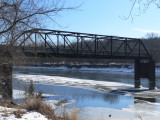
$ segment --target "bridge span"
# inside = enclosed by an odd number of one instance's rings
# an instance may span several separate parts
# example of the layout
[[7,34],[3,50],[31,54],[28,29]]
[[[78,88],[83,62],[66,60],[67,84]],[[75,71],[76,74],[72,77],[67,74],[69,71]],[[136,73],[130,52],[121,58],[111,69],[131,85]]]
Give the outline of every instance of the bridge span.
[[80,58],[108,59],[133,59],[135,62],[135,88],[139,88],[140,86],[140,78],[148,78],[149,80],[149,89],[154,89],[156,85],[155,78],[155,62],[152,58],[147,49],[141,40],[142,39],[132,38],[122,37],[112,36],[93,34],[86,33],[72,32],[55,30],[41,29],[30,29],[32,30],[25,31],[14,40],[13,44],[17,46],[23,51],[26,56],[31,56],[46,57],[44,56],[53,57],[51,56],[58,57]]
[[47,54],[48,56],[67,57],[71,57],[76,58],[74,57],[83,58],[94,58],[115,59],[151,59],[151,57],[147,50],[145,46],[140,39],[135,38],[131,38],[112,36],[100,35],[96,34],[80,33],[76,32],[60,31],[55,30],[37,29],[33,29],[31,30],[25,31],[24,33],[17,37],[15,41],[17,46],[22,47],[23,50],[26,55],[30,56],[39,55],[37,56],[42,56]]

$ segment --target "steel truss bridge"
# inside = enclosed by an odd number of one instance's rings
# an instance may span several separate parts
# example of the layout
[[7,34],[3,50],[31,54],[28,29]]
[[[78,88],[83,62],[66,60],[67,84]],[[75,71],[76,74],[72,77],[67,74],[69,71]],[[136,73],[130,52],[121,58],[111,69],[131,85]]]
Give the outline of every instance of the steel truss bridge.
[[61,57],[82,58],[91,58],[110,59],[151,59],[151,57],[147,50],[145,46],[140,39],[123,37],[112,36],[93,34],[75,32],[61,31],[56,30],[40,29],[33,29],[24,32],[14,40],[14,44],[20,48],[22,48],[23,52],[28,56],[36,56],[43,57],[47,55],[48,56]]
[[133,38],[122,37],[112,36],[94,34],[82,33],[75,32],[61,31],[56,30],[40,29],[33,29],[24,32],[13,41],[13,44],[17,47],[21,49],[25,54],[25,55],[29,56],[46,57],[46,56],[53,57],[51,56],[58,57],[83,58],[115,59],[132,59],[135,61],[134,74],[135,84],[135,88],[139,88],[140,86],[140,78],[148,78],[149,80],[149,89],[154,89],[156,85],[155,74],[155,62],[150,55],[147,50],[145,46],[142,42],[141,39]]
[[[45,56],[54,57],[59,57],[82,58],[89,58],[112,59],[134,59],[135,63],[134,74],[135,88],[139,88],[140,86],[140,78],[148,78],[149,80],[149,89],[155,89],[156,84],[155,73],[155,62],[150,55],[144,45],[140,39],[112,36],[93,34],[73,32],[53,30],[43,29],[33,29],[24,32],[15,39],[12,42],[11,46],[7,45],[2,45],[0,46],[0,50],[2,54],[1,59],[5,58],[12,57],[12,55],[10,56],[11,51],[7,51],[7,48],[12,48],[13,46],[13,50],[11,49],[15,53],[14,48],[18,48],[18,49],[22,50],[23,53],[28,56],[47,57]],[[6,91],[10,91],[6,93],[5,93],[10,100],[12,97],[12,77],[10,77],[12,73],[12,64],[3,64],[0,66],[2,70],[1,69],[2,78],[4,75],[9,75],[9,77],[7,76],[7,79],[4,79],[5,86],[0,86]],[[142,60],[146,60],[147,58],[147,62],[142,62]],[[3,55],[4,53],[4,57],[2,57]],[[3,93],[2,96],[4,97]]]

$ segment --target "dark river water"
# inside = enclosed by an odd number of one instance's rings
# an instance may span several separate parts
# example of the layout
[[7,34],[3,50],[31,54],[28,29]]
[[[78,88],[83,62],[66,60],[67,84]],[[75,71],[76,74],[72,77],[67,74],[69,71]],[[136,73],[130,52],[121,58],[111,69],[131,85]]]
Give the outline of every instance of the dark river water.
[[[51,85],[43,84],[39,83],[41,84],[34,84],[35,87],[37,92],[40,90],[42,90],[44,94],[51,94],[51,96],[44,99],[53,100],[53,99],[60,100],[72,100],[77,101],[72,105],[80,108],[89,107],[108,107],[120,109],[120,108],[124,108],[128,107],[129,104],[133,104],[135,103],[135,99],[139,99],[140,98],[135,98],[131,96],[125,96],[121,94],[109,93],[105,92],[101,92],[85,89],[68,86],[56,85]],[[33,67],[26,68],[20,67],[15,67],[13,73],[16,74],[42,75],[53,76],[58,76],[70,78],[76,78],[84,80],[86,79],[89,80],[104,81],[108,81],[120,83],[125,83],[129,84],[134,85],[134,74],[132,71],[131,73],[121,72],[100,71],[92,70],[94,71],[85,71],[74,69],[63,70],[58,69],[54,69],[46,67],[41,67],[37,68]],[[146,79],[142,79],[141,82],[142,86],[147,87],[148,85],[148,80]],[[24,88],[25,87],[20,87],[15,84],[14,83],[13,88],[19,90],[23,90]],[[15,83],[21,81],[21,79],[14,79]],[[150,102],[155,102],[160,100],[150,99]],[[159,85],[159,79],[157,79],[157,84],[158,87]],[[158,78],[159,75],[157,73],[157,78]],[[29,84],[25,84],[26,87]],[[52,96],[52,95],[56,95],[57,96]]]

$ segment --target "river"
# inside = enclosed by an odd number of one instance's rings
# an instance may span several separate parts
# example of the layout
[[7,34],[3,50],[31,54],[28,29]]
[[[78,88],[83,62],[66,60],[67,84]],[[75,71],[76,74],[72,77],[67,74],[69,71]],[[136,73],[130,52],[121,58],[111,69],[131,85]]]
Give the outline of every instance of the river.
[[[131,90],[134,88],[134,74],[133,69],[114,68],[100,69],[89,69],[85,68],[85,69],[70,68],[70,69],[62,67],[54,68],[56,67],[14,67],[13,72],[14,76],[14,80],[13,89],[18,90],[22,90],[25,88],[17,86],[17,83],[25,85],[28,85],[28,82],[31,80],[35,81],[34,85],[37,93],[40,89],[44,94],[50,94],[51,96],[44,99],[52,100],[54,99],[59,100],[63,100],[74,101],[73,103],[68,105],[67,107],[75,106],[81,109],[95,108],[99,108],[108,109],[114,109],[114,111],[124,109],[131,109],[137,103],[143,102],[159,104],[160,101],[158,97],[156,98],[145,98],[137,96],[125,95],[129,93],[135,93]],[[147,91],[148,83],[148,79],[142,79],[141,84],[146,92]],[[159,72],[156,72],[156,77],[157,85],[158,89],[160,85]],[[159,105],[156,110],[160,110]],[[127,92],[125,91],[127,88]],[[121,90],[121,92],[118,91]]]

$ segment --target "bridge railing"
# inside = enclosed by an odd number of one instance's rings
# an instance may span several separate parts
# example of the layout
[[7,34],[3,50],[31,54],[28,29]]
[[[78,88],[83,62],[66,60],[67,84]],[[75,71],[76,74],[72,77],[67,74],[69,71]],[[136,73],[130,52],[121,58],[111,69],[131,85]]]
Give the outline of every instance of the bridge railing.
[[[37,47],[35,50],[35,47],[22,47],[23,52],[26,53],[41,55],[47,54],[50,55],[54,56],[55,55],[70,55],[75,56],[75,54],[75,52],[73,50],[69,49],[59,49],[58,52],[56,48],[52,49],[51,48]],[[100,56],[105,57],[105,56],[108,57],[112,57],[111,55],[111,51],[100,50],[95,53],[95,51],[94,50],[90,51],[86,50],[79,50],[79,51],[76,55],[77,56],[93,56],[97,57],[95,56],[99,57],[97,56],[102,57]],[[127,54],[129,55],[126,55],[126,52],[116,52],[116,54],[114,54],[114,57],[122,57],[126,56],[127,57],[131,57],[135,58],[139,56],[139,53],[138,52],[130,53],[128,52]],[[144,53],[140,53],[140,57],[143,58],[147,58],[148,56],[148,54]],[[53,52],[54,49],[54,54]]]

